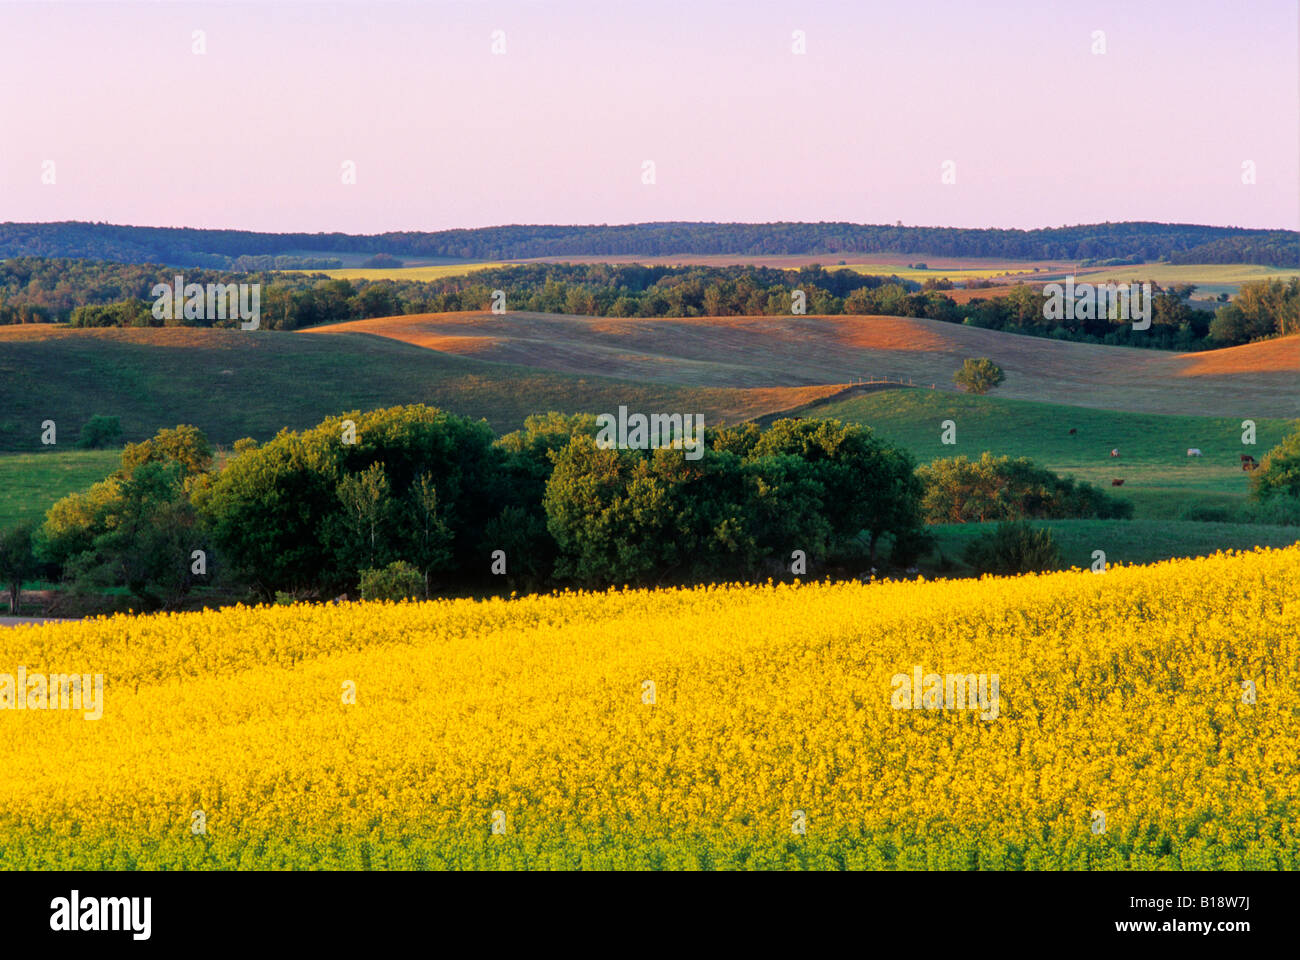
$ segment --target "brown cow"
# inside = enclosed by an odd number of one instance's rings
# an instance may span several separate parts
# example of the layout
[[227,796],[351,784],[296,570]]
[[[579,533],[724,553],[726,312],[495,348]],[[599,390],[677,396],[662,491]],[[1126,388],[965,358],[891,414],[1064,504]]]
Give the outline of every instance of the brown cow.
[[1116,478],[1111,481],[1112,486],[1122,486],[1125,480],[1121,478]]
[[1076,435],[1077,433],[1077,428],[1070,428],[1068,432],[1069,435]]

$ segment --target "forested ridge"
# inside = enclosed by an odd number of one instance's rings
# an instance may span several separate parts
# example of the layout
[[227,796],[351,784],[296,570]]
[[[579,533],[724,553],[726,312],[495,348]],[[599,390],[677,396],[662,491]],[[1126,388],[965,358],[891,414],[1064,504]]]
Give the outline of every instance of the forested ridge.
[[[1199,263],[1248,263],[1300,267],[1300,232],[1151,222],[1119,222],[1026,230],[1010,229],[873,225],[842,222],[711,223],[707,222],[661,222],[615,225],[514,225],[429,232],[407,231],[367,235],[339,233],[259,233],[250,231],[137,226],[72,221],[51,223],[0,223],[0,258],[29,256],[79,258],[237,269],[236,258],[316,254],[385,254],[410,257],[491,260],[570,256],[779,255],[832,255],[895,252],[923,252],[938,256],[1081,260],[1130,259]],[[260,263],[257,267],[287,267],[291,264]],[[320,266],[306,261],[303,268]]]

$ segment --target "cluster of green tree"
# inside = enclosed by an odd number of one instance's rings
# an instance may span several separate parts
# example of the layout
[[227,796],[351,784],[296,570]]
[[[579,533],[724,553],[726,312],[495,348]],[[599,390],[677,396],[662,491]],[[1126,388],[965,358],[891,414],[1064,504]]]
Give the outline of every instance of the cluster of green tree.
[[1277,279],[1242,283],[1235,301],[1219,306],[1209,327],[1208,337],[1218,345],[1237,345],[1272,336],[1300,332],[1300,278],[1294,277],[1287,281]]
[[[196,428],[182,425],[124,449],[118,469],[105,480],[55,503],[41,526],[0,532],[0,579],[16,598],[17,584],[37,576],[60,579],[78,589],[126,588],[145,608],[174,605],[199,583],[247,592],[256,598],[328,596],[361,588],[363,596],[432,595],[439,592],[711,581],[804,575],[856,575],[868,566],[910,567],[931,548],[925,523],[999,521],[1013,524],[974,546],[967,561],[982,572],[1049,569],[1052,541],[1022,525],[1028,518],[1127,517],[1131,506],[1017,458],[943,459],[918,469],[909,454],[860,427],[829,420],[782,420],[764,431],[751,424],[707,430],[704,456],[688,461],[681,450],[608,449],[597,444],[595,416],[551,414],[528,418],[524,429],[495,440],[486,425],[418,405],[336,416],[303,433],[285,430],[265,444],[243,439],[218,471],[208,442]],[[1251,482],[1255,501],[1287,501],[1300,510],[1300,429],[1267,454]]]
[[[1015,333],[1084,342],[1140,346],[1184,351],[1214,348],[1296,331],[1300,281],[1264,280],[1243,284],[1236,303],[1221,307],[1216,316],[1189,303],[1194,285],[1153,286],[1151,330],[1137,331],[1129,323],[1104,317],[1046,320],[1043,293],[1021,283],[1004,295],[960,304],[944,293],[944,284],[928,282],[924,288],[911,281],[811,266],[794,271],[752,266],[690,267],[593,264],[531,264],[484,269],[470,274],[425,281],[331,279],[319,274],[237,274],[199,270],[185,274],[186,283],[262,282],[262,327],[279,331],[389,315],[486,309],[500,289],[509,310],[619,317],[789,315],[795,307],[795,291],[802,291],[804,312],[811,314],[873,314],[920,317]],[[65,319],[77,326],[144,326],[191,322],[233,326],[237,321],[164,321],[153,318],[148,293],[156,282],[173,282],[175,273],[166,267],[25,259],[0,263],[0,322]]]
[[975,299],[965,306],[963,323],[999,330],[1086,342],[1151,347],[1184,351],[1220,348],[1300,332],[1300,278],[1249,281],[1241,284],[1235,299],[1218,307],[1213,315],[1188,301],[1196,286],[1180,283],[1166,288],[1152,283],[1152,327],[1144,331],[1134,330],[1130,324],[1105,318],[1044,320],[1043,297],[1029,287],[1016,285],[1007,296],[985,300]]
[[926,313],[922,315],[1000,331],[1078,342],[1190,351],[1210,349],[1224,345],[1210,338],[1210,327],[1213,316],[1208,310],[1195,308],[1188,300],[1196,287],[1186,284],[1174,285],[1167,288],[1151,283],[1151,328],[1137,331],[1130,322],[1102,316],[1047,319],[1045,305],[1048,298],[1036,288],[1021,284],[1012,287],[1006,295],[986,299],[976,298],[963,305],[944,304],[940,313]]
[[910,456],[864,429],[831,421],[782,421],[763,432],[752,426],[712,430],[702,458],[688,461],[681,450],[606,449],[597,445],[595,417],[551,415],[530,418],[525,429],[495,441],[487,425],[417,405],[335,417],[304,433],[283,432],[264,445],[242,440],[219,472],[212,469],[212,450],[199,430],[182,426],[125,448],[120,467],[101,483],[57,502],[31,540],[36,557],[80,588],[125,587],[146,608],[174,604],[196,583],[215,576],[267,600],[278,594],[326,596],[355,590],[363,575],[401,561],[418,572],[428,590],[580,584],[694,582],[790,573],[795,550],[803,551],[812,569],[872,562],[887,539],[895,557],[908,562],[921,533],[920,486]]
[[921,507],[927,523],[963,523],[1036,519],[1062,519],[1079,518],[1126,519],[1132,517],[1132,502],[1113,498],[1090,484],[1059,476],[1048,470],[1035,466],[1030,458],[999,457],[985,451],[977,461],[962,456],[938,459],[917,469],[925,489]]
[[[879,314],[921,317],[1013,333],[1079,342],[1187,351],[1208,350],[1229,344],[1215,338],[1211,329],[1214,314],[1189,302],[1195,287],[1184,283],[1164,288],[1152,282],[1151,328],[1137,331],[1130,322],[1102,316],[1047,319],[1045,305],[1048,298],[1038,289],[1024,284],[1013,285],[1006,294],[959,303],[935,289],[907,294],[891,284],[845,297],[839,312],[854,314]],[[1251,328],[1252,339],[1278,334],[1290,328],[1284,312],[1270,315]],[[1265,309],[1274,309],[1275,300],[1267,300]]]
[[153,319],[150,302],[138,299],[129,299],[105,305],[87,305],[74,308],[67,319],[72,327],[145,327],[159,324]]
[[[158,283],[173,283],[179,270],[156,263],[129,264],[104,261],[26,257],[0,261],[0,323],[68,321],[76,308],[83,306],[101,306],[137,300],[152,305],[151,289]],[[274,275],[268,272],[250,275],[203,269],[186,269],[183,274],[186,283],[272,282]],[[120,315],[135,316],[134,311]]]
[[850,270],[827,270],[815,265],[793,271],[755,266],[693,267],[593,264],[532,264],[480,270],[468,275],[405,287],[396,284],[396,301],[409,303],[419,312],[485,309],[494,290],[504,291],[507,309],[617,317],[779,315],[792,313],[795,290],[803,291],[805,313],[846,313],[846,299],[857,294],[864,305],[870,292],[878,290],[880,301],[906,306],[905,296],[921,289],[916,283],[893,276],[862,275]]
[[1300,265],[1300,236],[1294,231],[1249,231],[1239,234],[1219,237],[1185,250],[1170,252],[1169,261],[1178,264],[1227,263],[1244,263],[1288,267]]
[[607,255],[666,256],[697,254],[770,255],[806,255],[922,251],[936,255],[1065,260],[1138,257],[1143,260],[1192,256],[1187,262],[1245,262],[1300,266],[1300,235],[1295,232],[1146,222],[1108,223],[1028,230],[890,226],[832,222],[723,223],[675,222],[583,226],[519,225],[426,232],[393,232],[375,235],[280,233],[114,225],[103,223],[0,223],[0,256],[89,257],[127,262],[157,261],[173,264],[218,267],[241,255],[274,255],[306,250],[324,253],[382,253],[412,257],[488,260]]
[[[854,291],[894,285],[886,301],[907,305],[899,297],[920,288],[902,280],[813,267],[795,271],[758,267],[682,267],[592,264],[532,264],[494,268],[428,281],[331,279],[321,275],[261,273],[244,274],[192,269],[183,274],[186,284],[261,282],[263,326],[272,329],[295,329],[318,324],[408,313],[486,309],[495,290],[504,290],[509,309],[621,316],[686,316],[790,313],[792,289],[804,289],[808,312],[843,312],[843,299]],[[158,283],[174,283],[176,270],[159,265],[124,265],[108,262],[25,258],[0,262],[0,323],[66,320],[85,326],[163,324],[150,316],[152,287]],[[77,307],[112,307],[78,313]]]

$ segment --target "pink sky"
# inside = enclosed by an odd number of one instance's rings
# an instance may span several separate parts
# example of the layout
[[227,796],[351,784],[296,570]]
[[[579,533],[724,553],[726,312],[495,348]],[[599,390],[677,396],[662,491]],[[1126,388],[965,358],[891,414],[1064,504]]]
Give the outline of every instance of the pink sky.
[[[589,2],[0,4],[0,90],[4,91],[0,148],[0,221],[100,220],[123,223],[294,231],[433,230],[507,223],[614,223],[655,220],[840,220],[931,225],[1029,227],[1112,220],[1152,220],[1300,229],[1300,37],[1295,0],[1140,2],[753,2],[604,0]],[[192,31],[206,31],[206,55],[192,53]],[[491,53],[491,33],[505,30],[506,54]],[[357,184],[341,183],[341,164],[356,162]],[[794,30],[805,31],[807,54],[791,53]],[[1092,54],[1093,30],[1105,31],[1106,54]],[[645,159],[656,163],[656,184],[641,183]],[[940,183],[946,160],[955,162],[956,184]],[[46,160],[54,160],[55,184],[40,183]],[[1246,160],[1254,162],[1256,184],[1241,183]]]

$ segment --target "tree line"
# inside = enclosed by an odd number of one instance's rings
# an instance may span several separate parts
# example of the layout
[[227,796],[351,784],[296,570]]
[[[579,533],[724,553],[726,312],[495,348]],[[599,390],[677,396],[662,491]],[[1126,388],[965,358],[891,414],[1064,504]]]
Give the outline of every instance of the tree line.
[[[920,284],[898,278],[811,266],[795,271],[753,266],[691,267],[594,264],[534,264],[493,268],[434,280],[346,280],[317,275],[264,272],[245,274],[198,270],[185,274],[186,283],[263,283],[261,324],[264,329],[289,330],[344,321],[403,314],[484,310],[493,304],[495,291],[503,291],[508,310],[618,317],[777,316],[795,313],[797,290],[802,294],[801,309],[811,315],[865,314],[919,317],[1009,332],[1083,342],[1139,346],[1186,351],[1229,346],[1296,331],[1300,308],[1300,281],[1264,280],[1242,284],[1236,302],[1221,305],[1215,315],[1189,302],[1194,285],[1153,286],[1152,328],[1141,332],[1108,317],[1045,319],[1044,295],[1036,288],[1020,283],[1004,294],[959,303],[945,292],[952,285],[939,278]],[[0,323],[67,321],[76,326],[150,326],[176,322],[232,326],[236,321],[163,321],[152,317],[149,291],[156,282],[173,282],[175,271],[156,265],[118,265],[104,262],[21,259],[0,263]]]
[[909,453],[864,427],[828,420],[784,419],[763,430],[752,424],[707,429],[703,456],[688,460],[681,449],[619,449],[598,444],[595,416],[551,413],[528,418],[523,429],[496,439],[486,424],[419,405],[337,415],[304,432],[283,431],[265,443],[241,439],[220,464],[202,432],[184,424],[124,448],[119,466],[107,479],[53,504],[40,527],[7,532],[0,554],[0,578],[51,577],[82,593],[122,588],[143,608],[176,607],[195,587],[214,587],[262,601],[279,596],[331,598],[398,569],[415,575],[421,595],[561,587],[710,582],[835,574],[855,577],[870,569],[907,569],[930,548],[926,523],[1130,515],[1131,505],[1017,458],[943,459],[920,469]]
[[132,226],[85,222],[29,223],[0,223],[0,257],[69,257],[219,267],[243,255],[292,255],[304,251],[479,260],[611,255],[660,256],[701,255],[835,255],[926,250],[930,255],[1076,261],[1130,258],[1151,261],[1161,258],[1190,263],[1259,263],[1281,267],[1300,266],[1300,232],[1148,222],[1101,223],[1029,230],[856,224],[845,222],[789,222],[761,223],[663,222],[616,225],[515,225],[427,232],[407,231],[368,235],[337,233],[257,233],[252,231]]

